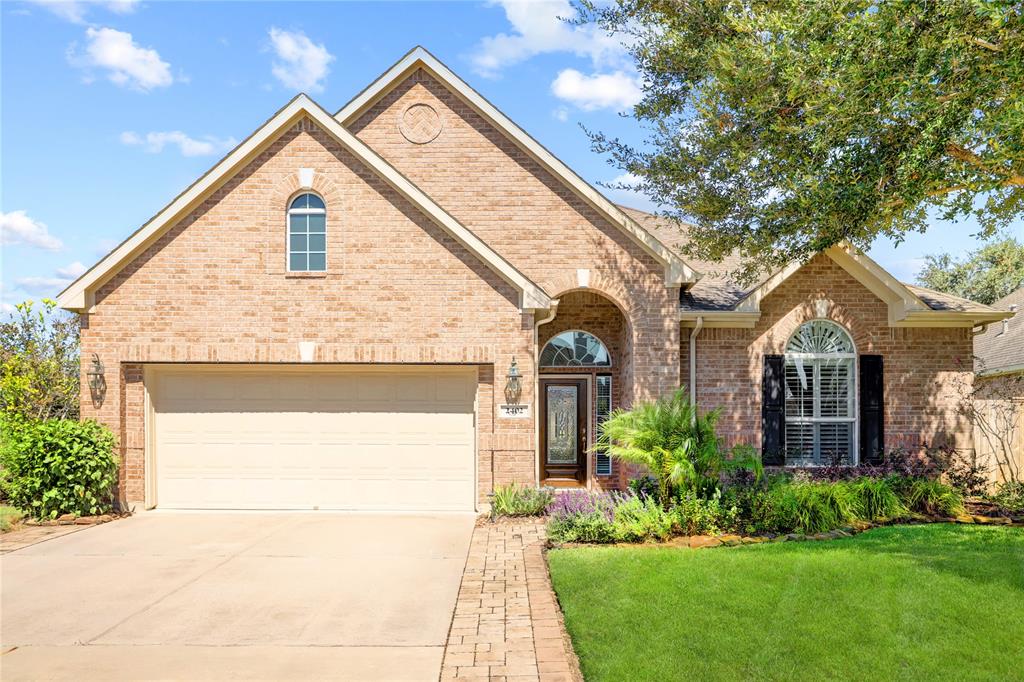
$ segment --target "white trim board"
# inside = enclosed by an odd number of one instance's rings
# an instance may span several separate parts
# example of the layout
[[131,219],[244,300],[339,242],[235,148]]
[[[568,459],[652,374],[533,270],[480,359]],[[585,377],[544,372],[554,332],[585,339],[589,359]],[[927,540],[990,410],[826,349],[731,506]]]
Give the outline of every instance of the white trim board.
[[418,45],[351,100],[334,115],[346,128],[377,101],[416,70],[421,68],[449,88],[478,113],[606,219],[627,235],[665,268],[665,280],[667,287],[695,283],[701,276],[670,249],[590,185],[424,48]]
[[553,301],[545,291],[535,284],[443,209],[420,189],[345,128],[325,110],[303,93],[294,98],[262,126],[148,222],[58,295],[57,302],[60,307],[79,312],[89,311],[93,307],[95,291],[197,205],[248,164],[253,158],[303,117],[309,117],[404,197],[517,290],[520,294],[520,309],[524,311],[547,310]]

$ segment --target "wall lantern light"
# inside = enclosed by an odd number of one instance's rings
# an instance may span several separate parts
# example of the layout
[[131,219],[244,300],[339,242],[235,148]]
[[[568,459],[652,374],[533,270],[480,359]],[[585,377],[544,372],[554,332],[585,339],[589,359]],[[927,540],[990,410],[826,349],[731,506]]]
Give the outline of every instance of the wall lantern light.
[[96,405],[101,405],[104,398],[106,389],[105,374],[105,368],[97,353],[93,353],[93,355],[90,368],[86,372],[88,384],[93,401]]
[[522,389],[521,376],[514,356],[508,371],[505,389],[505,396],[507,404],[512,405],[517,405],[521,399]]

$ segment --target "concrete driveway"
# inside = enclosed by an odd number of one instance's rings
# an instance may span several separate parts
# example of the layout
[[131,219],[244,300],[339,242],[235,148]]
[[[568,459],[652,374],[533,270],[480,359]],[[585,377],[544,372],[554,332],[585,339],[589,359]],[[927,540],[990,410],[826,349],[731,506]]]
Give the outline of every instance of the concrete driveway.
[[475,520],[471,515],[386,515],[151,512],[38,544],[1,557],[0,676],[4,679],[338,679],[437,680]]

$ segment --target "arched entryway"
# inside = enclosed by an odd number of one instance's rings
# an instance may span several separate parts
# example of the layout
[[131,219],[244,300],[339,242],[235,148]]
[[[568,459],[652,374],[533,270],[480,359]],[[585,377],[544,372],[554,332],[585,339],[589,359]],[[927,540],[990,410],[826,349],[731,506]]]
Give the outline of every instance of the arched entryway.
[[560,296],[556,317],[538,329],[538,361],[539,375],[538,418],[539,424],[538,465],[541,484],[565,487],[590,485],[601,488],[617,488],[619,475],[616,464],[606,455],[590,452],[603,421],[613,409],[622,405],[632,393],[628,383],[631,379],[631,336],[628,320],[611,300],[594,291],[573,291]]

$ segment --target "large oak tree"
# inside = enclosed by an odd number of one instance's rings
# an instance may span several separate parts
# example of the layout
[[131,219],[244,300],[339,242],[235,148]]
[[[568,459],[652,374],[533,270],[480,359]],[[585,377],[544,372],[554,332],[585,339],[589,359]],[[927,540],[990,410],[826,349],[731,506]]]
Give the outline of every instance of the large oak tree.
[[645,143],[637,147],[595,132],[594,145],[620,167],[641,178],[642,188],[673,217],[690,223],[692,256],[716,261],[736,249],[747,258],[746,276],[756,268],[779,266],[847,240],[865,249],[880,234],[898,239],[908,231],[924,231],[928,214],[950,220],[976,215],[986,236],[1024,213],[1024,14],[1021,3],[992,0],[895,0],[887,3],[856,0],[615,0],[610,6],[581,3],[581,18],[624,37],[644,84],[644,99],[630,113],[647,131]]

